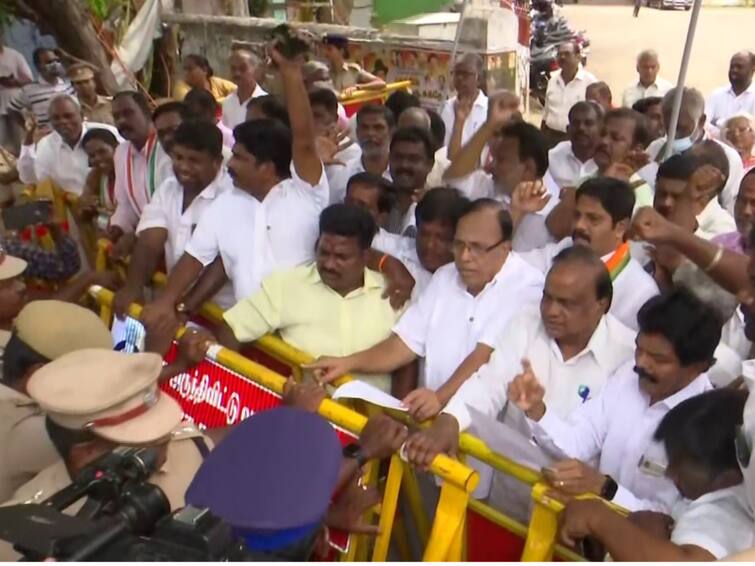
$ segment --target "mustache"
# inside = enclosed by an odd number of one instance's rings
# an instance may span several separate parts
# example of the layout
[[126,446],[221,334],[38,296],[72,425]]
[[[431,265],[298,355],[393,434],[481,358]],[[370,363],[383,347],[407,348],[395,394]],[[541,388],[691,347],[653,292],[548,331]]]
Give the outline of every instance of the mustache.
[[636,365],[635,364],[634,370],[640,379],[648,381],[654,384],[658,384],[658,379],[644,369]]
[[572,239],[574,240],[578,238],[585,240],[588,242],[592,241],[591,240],[588,234],[580,230],[575,230],[572,235]]

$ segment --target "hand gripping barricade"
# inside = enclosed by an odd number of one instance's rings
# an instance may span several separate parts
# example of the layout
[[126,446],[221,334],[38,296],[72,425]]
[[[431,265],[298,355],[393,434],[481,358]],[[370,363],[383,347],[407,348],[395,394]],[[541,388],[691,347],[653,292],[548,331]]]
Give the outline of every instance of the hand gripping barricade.
[[[165,392],[173,396],[181,405],[188,417],[207,427],[229,426],[257,411],[269,409],[279,405],[286,378],[232,351],[215,344],[210,350],[204,362],[187,374],[177,376],[162,385]],[[423,557],[427,561],[460,561],[462,555],[467,503],[479,480],[478,473],[453,459],[440,455],[433,462],[431,472],[443,481],[440,498]],[[394,527],[394,520],[403,476],[410,467],[395,453],[391,459],[382,499],[378,509],[380,534],[376,537],[370,554],[369,540],[363,536],[352,537],[350,544],[344,544],[342,559],[351,561],[358,560],[386,561]],[[357,438],[367,421],[366,417],[326,398],[319,407],[319,413],[335,427],[344,443]],[[109,308],[113,297],[112,292],[94,285],[89,292],[99,305]],[[377,467],[374,462],[366,471],[366,481],[374,485],[377,481]],[[142,308],[132,304],[129,313],[137,319]],[[396,532],[397,546],[401,546],[402,533]]]

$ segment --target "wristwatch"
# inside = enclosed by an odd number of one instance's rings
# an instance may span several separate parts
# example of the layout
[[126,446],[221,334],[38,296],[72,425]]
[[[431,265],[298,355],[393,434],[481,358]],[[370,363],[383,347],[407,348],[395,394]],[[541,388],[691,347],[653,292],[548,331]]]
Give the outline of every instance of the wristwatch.
[[616,481],[612,478],[610,476],[606,476],[606,479],[601,490],[600,496],[606,500],[611,501],[614,497],[618,489],[618,485]]
[[362,451],[361,447],[356,443],[351,443],[345,446],[342,453],[344,458],[355,459],[359,468],[363,467],[367,460]]

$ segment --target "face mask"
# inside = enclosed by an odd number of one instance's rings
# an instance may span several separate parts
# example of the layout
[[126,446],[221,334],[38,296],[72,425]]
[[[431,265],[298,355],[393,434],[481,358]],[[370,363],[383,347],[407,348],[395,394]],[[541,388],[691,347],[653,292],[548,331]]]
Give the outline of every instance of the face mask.
[[672,144],[672,149],[674,154],[680,154],[690,149],[694,144],[697,140],[697,130],[694,130],[691,135],[687,137],[674,140]]
[[57,76],[62,76],[65,72],[63,65],[58,61],[57,61],[46,64],[45,67],[46,72],[52,75]]

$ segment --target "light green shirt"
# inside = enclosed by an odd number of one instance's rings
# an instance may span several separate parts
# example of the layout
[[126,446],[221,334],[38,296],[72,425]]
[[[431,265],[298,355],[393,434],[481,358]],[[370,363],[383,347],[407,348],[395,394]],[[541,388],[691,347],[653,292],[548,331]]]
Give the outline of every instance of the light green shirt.
[[[633,210],[633,215],[637,213],[638,209],[642,207],[653,207],[654,195],[654,190],[641,176],[634,172],[628,183],[633,190],[635,195],[635,204]],[[587,180],[601,175],[597,172],[582,178],[577,184],[578,187]]]
[[[260,290],[249,298],[242,300],[223,315],[239,342],[250,342],[275,331],[289,344],[314,356],[345,356],[370,348],[390,336],[392,328],[401,313],[392,309],[388,300],[381,298],[386,286],[383,276],[365,268],[364,286],[343,297],[321,281],[315,262],[272,274],[263,280]],[[390,393],[390,375],[356,376]]]

